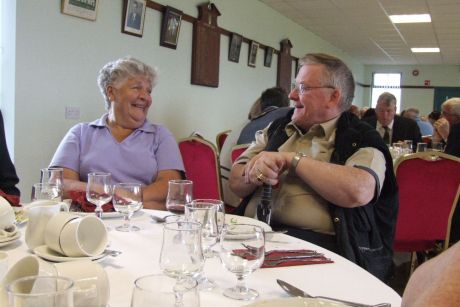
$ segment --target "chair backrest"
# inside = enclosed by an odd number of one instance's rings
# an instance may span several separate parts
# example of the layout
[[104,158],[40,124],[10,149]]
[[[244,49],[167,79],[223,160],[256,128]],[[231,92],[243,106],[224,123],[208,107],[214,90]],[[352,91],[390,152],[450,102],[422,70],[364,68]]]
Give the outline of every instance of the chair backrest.
[[219,163],[217,152],[215,147],[211,142],[199,137],[190,137],[181,140],[178,142],[184,165],[187,179],[192,180],[193,182],[193,197],[196,199],[200,198],[213,199],[221,199],[221,189]]
[[233,147],[231,153],[231,162],[234,163],[239,156],[248,148],[250,144],[241,144]]
[[231,130],[224,130],[226,131],[219,132],[216,136],[216,140],[217,152],[221,153],[220,152],[226,139],[231,132]]
[[394,249],[398,251],[422,251],[433,247],[436,240],[444,240],[447,248],[449,239],[451,219],[456,206],[460,191],[460,159],[440,152],[428,151],[403,156],[396,162],[395,169],[396,177],[399,188],[399,212],[397,222]]

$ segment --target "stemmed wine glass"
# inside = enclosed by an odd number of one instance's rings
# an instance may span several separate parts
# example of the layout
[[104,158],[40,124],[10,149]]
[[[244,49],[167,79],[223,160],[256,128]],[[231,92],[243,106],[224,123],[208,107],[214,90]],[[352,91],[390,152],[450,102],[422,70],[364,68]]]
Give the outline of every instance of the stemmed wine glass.
[[182,214],[184,211],[185,205],[191,202],[193,198],[193,182],[189,180],[170,180],[168,183],[168,192],[166,202],[166,206],[167,210],[175,214]]
[[102,219],[102,213],[103,211],[102,206],[110,201],[112,197],[111,173],[94,172],[88,174],[88,180],[86,190],[86,197],[88,201],[96,205],[95,213],[98,218]]
[[175,296],[175,307],[183,306],[182,299],[184,289],[188,283],[195,282],[190,279],[203,269],[204,261],[201,244],[201,224],[196,222],[181,221],[177,222],[164,223],[163,238],[160,256],[160,267],[165,275],[177,279],[173,289]]
[[[218,204],[214,203],[213,200],[199,199],[200,200],[195,200],[185,206],[185,216],[187,221],[192,221],[200,223],[202,228],[201,231],[201,242],[205,259],[213,257],[213,253],[211,249],[218,241],[217,212]],[[216,286],[214,282],[208,279],[202,270],[201,272],[195,277],[199,283],[199,290],[211,290]]]
[[130,224],[131,217],[134,213],[142,208],[143,201],[142,194],[142,185],[137,183],[119,183],[114,186],[113,193],[113,205],[115,210],[123,215],[124,219],[123,225],[116,227],[116,230],[124,232],[138,231],[141,229],[138,227]]
[[250,300],[255,298],[259,295],[256,290],[248,288],[245,280],[248,275],[257,269],[263,264],[265,251],[265,243],[264,232],[262,228],[258,226],[246,224],[233,224],[229,225],[225,225],[221,233],[220,246],[220,256],[223,266],[228,270],[236,275],[237,279],[237,283],[234,287],[226,289],[222,294],[233,299],[244,300]]

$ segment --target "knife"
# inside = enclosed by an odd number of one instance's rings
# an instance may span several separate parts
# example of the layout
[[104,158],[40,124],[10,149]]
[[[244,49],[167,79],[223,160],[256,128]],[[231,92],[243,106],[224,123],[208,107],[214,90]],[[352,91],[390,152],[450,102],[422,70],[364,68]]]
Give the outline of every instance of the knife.
[[325,255],[320,253],[316,253],[314,254],[295,255],[284,256],[266,257],[265,256],[265,260],[269,261],[284,260],[294,260],[298,259],[315,258],[319,258],[324,256]]
[[374,305],[363,304],[354,302],[351,302],[334,298],[327,297],[323,296],[312,296],[300,289],[282,280],[276,279],[277,282],[283,290],[284,290],[292,296],[298,297],[315,298],[338,302],[354,307],[391,307],[391,304],[387,303],[385,303]]

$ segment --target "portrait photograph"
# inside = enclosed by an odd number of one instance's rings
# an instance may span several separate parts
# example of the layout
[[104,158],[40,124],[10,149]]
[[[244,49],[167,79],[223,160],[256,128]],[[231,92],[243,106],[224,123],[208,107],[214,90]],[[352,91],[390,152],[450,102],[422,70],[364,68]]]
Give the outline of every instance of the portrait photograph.
[[62,0],[61,5],[61,12],[65,14],[93,21],[96,20],[97,15],[97,11],[98,5],[100,0]]
[[123,13],[123,17],[122,32],[128,34],[140,37],[142,37],[143,33],[144,22],[146,7],[146,0],[124,0]]
[[169,48],[176,49],[177,47],[182,17],[182,11],[175,9],[171,7],[167,6],[163,16],[162,26],[161,30],[160,41],[160,45]]
[[274,49],[270,47],[266,47],[265,51],[264,66],[267,67],[271,67],[272,58],[274,51]]
[[251,41],[249,52],[248,62],[248,66],[252,67],[256,67],[256,62],[258,49],[259,45],[257,42]]
[[238,63],[239,61],[241,47],[242,41],[242,36],[235,33],[232,33],[230,41],[228,60],[234,62]]

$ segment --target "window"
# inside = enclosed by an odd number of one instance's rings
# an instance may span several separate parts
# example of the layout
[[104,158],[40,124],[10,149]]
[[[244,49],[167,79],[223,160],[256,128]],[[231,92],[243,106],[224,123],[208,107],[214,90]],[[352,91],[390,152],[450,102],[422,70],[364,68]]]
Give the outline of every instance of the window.
[[390,92],[396,97],[397,101],[397,111],[400,112],[401,98],[401,87],[400,89],[401,81],[401,73],[373,73],[372,92],[372,105],[371,103],[372,109],[376,107],[377,100],[380,95],[385,92]]

